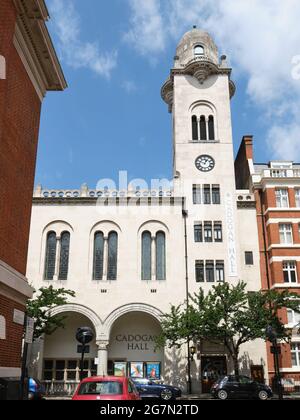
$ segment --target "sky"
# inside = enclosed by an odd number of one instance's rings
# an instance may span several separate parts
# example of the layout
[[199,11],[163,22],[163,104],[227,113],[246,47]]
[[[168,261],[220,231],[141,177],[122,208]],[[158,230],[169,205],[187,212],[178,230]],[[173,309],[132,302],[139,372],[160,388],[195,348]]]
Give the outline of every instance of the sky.
[[166,105],[160,97],[160,90],[172,67],[176,47],[184,33],[194,26],[206,30],[213,36],[221,54],[226,54],[233,70],[232,77],[238,89],[232,101],[232,117],[235,154],[244,135],[253,134],[256,162],[266,162],[277,159],[300,161],[300,1],[294,0],[187,0],[46,0],[51,17],[48,26],[68,83],[67,91],[48,93],[43,105],[40,132],[36,178],[36,183],[50,189],[76,189],[86,182],[90,188],[95,188],[99,180],[105,178],[117,180],[119,171],[127,170],[129,179],[140,178],[149,182],[154,178],[172,178],[172,133],[171,118]]

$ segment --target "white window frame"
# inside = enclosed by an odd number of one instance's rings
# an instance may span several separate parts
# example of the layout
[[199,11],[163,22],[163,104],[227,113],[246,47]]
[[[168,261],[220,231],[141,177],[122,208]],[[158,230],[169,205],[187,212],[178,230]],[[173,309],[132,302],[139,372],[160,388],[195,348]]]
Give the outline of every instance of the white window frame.
[[293,364],[293,358],[292,360],[292,364],[293,368],[297,368],[300,367],[300,343],[292,343],[291,346],[291,355],[295,354],[296,356],[296,365]]
[[276,189],[276,206],[279,208],[288,208],[290,207],[289,202],[289,194],[288,189],[284,188],[280,189]]
[[293,326],[293,328],[299,325],[300,323],[300,314],[295,312],[295,311],[291,309],[287,309],[288,323],[289,326]]
[[280,243],[289,245],[293,244],[293,225],[290,223],[281,223],[279,225]]
[[[289,281],[284,283],[289,284],[294,284],[298,283],[297,268],[297,262],[295,261],[284,261],[283,264],[283,270],[284,274],[286,271],[288,274]],[[292,273],[295,273],[295,281],[292,281]]]
[[300,188],[296,188],[295,191],[295,195],[296,207],[299,208],[300,208]]

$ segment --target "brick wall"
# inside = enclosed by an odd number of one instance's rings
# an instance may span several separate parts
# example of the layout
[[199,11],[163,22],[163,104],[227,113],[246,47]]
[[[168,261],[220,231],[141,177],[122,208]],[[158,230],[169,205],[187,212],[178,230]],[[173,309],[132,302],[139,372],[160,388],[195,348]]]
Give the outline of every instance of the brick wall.
[[17,309],[24,312],[24,308],[23,306],[8,299],[0,295],[0,315],[4,316],[6,323],[6,340],[0,340],[0,366],[4,367],[21,368],[21,360],[20,360],[22,341],[23,327],[17,324],[13,323],[13,318],[14,310]]
[[24,275],[26,271],[27,250],[28,244],[32,197],[37,148],[41,103],[13,44],[13,38],[15,29],[16,13],[12,0],[0,0],[0,54],[5,57],[7,68],[7,80],[0,80],[0,189],[1,193],[0,214],[0,259]]

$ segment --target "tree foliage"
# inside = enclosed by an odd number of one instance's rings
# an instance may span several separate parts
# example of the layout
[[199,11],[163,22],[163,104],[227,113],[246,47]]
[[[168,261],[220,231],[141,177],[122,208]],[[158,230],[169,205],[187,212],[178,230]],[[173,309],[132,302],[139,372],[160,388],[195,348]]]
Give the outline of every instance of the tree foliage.
[[299,295],[285,291],[280,293],[275,291],[246,292],[247,284],[241,281],[235,286],[223,283],[213,287],[206,296],[202,288],[197,294],[190,296],[189,301],[177,307],[172,307],[170,313],[163,316],[162,321],[162,333],[158,340],[158,346],[168,345],[169,347],[180,346],[191,341],[198,342],[202,340],[224,345],[233,362],[236,374],[238,374],[238,362],[241,345],[259,339],[266,339],[266,328],[270,325],[276,330],[279,339],[290,340],[290,332],[285,327],[283,321],[279,318],[278,311],[283,308],[290,308],[299,313]]
[[53,316],[51,314],[51,309],[67,304],[70,297],[75,297],[75,292],[62,288],[58,289],[54,289],[52,285],[51,287],[39,289],[38,296],[27,303],[27,315],[34,319],[35,324],[34,331],[34,339],[38,339],[45,334],[50,335],[54,333],[59,328],[64,328],[64,322],[66,317],[61,315]]

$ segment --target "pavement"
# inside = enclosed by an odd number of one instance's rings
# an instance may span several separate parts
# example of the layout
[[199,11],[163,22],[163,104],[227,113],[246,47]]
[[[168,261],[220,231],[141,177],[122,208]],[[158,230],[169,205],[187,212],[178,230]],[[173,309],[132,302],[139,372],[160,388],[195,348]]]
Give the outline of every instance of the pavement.
[[[188,401],[197,400],[211,400],[213,399],[211,395],[209,394],[204,394],[196,395],[198,394],[194,394],[192,395],[184,395],[179,399],[182,400]],[[292,393],[294,394],[289,394],[283,396],[284,400],[300,400],[300,393]],[[273,395],[275,396],[271,399],[273,400],[277,400],[279,399],[277,395]]]

